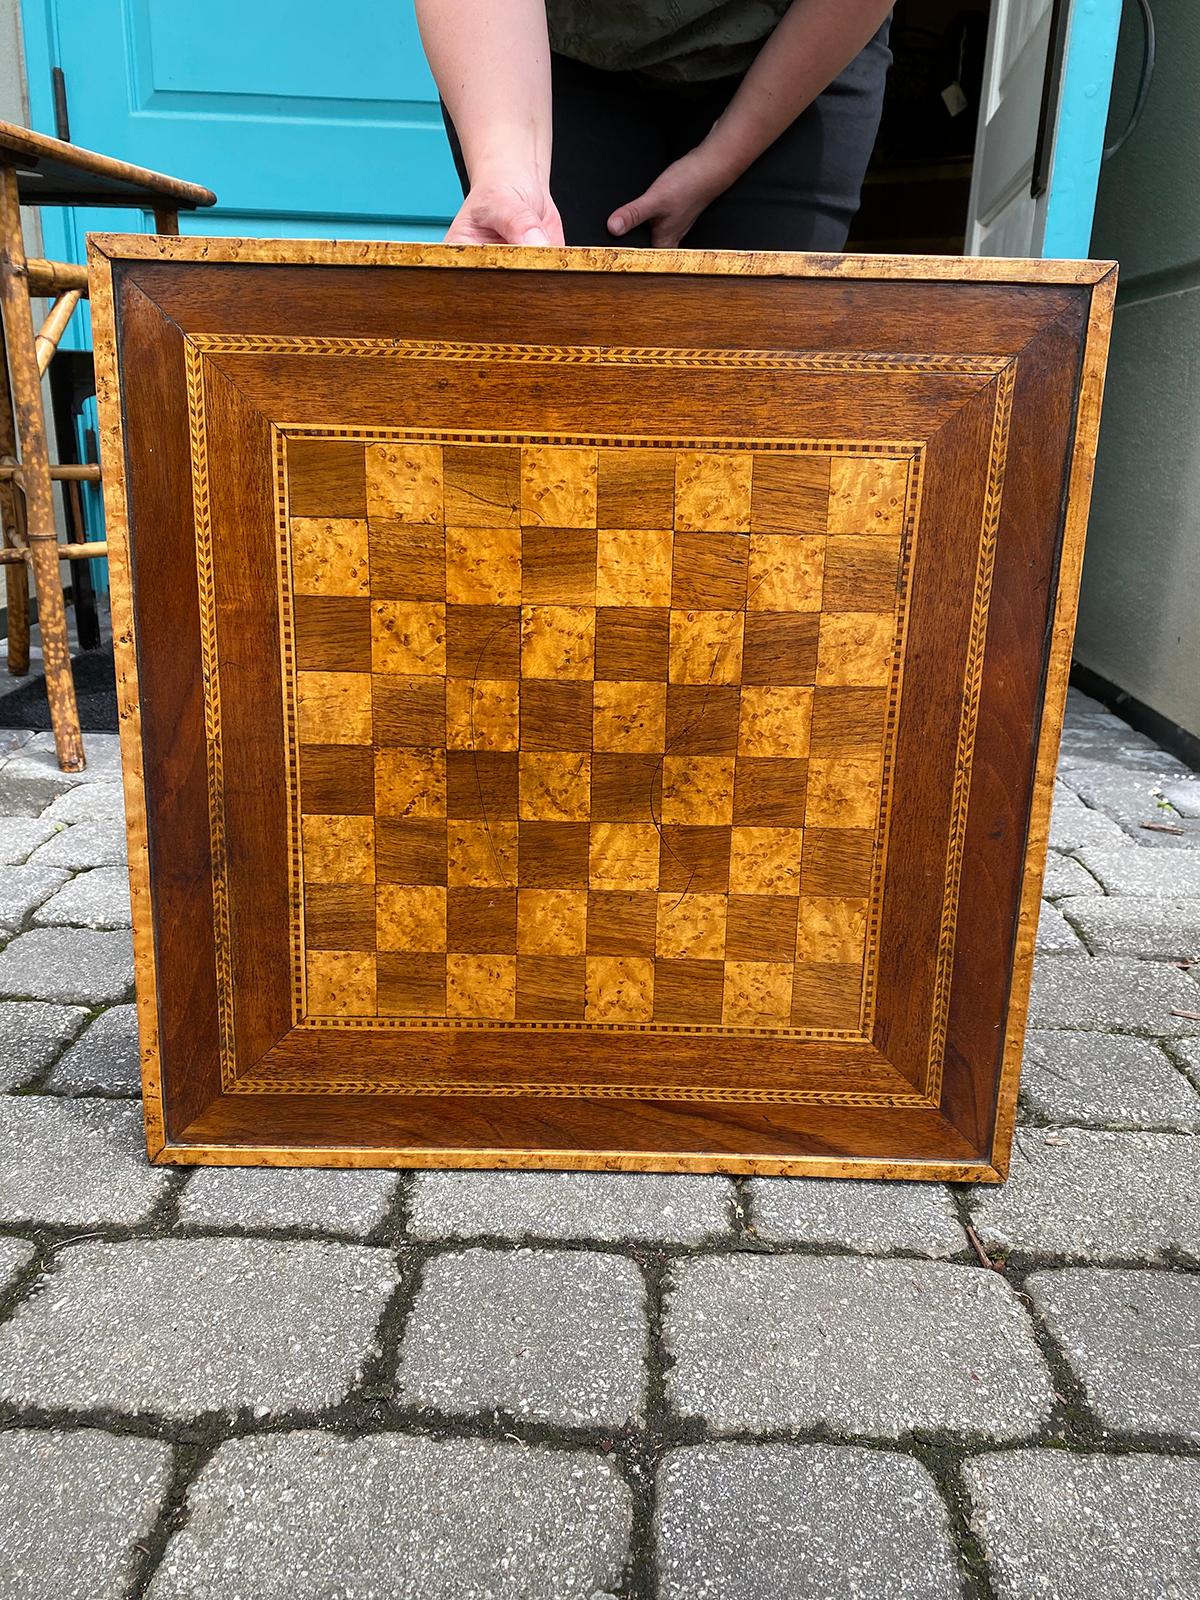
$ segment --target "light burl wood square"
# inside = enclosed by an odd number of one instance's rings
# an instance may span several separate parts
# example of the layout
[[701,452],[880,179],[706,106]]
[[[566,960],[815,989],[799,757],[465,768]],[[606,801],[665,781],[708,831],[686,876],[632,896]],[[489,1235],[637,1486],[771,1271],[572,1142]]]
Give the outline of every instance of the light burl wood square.
[[[291,516],[287,531],[308,667],[295,675],[300,792],[313,797],[300,820],[304,899],[312,925],[303,959],[307,1010],[313,1017],[609,1027],[658,1025],[848,1033],[859,1028],[889,691],[893,676],[908,462],[778,450],[381,442],[365,445],[365,516]],[[311,450],[304,481],[324,481]]]

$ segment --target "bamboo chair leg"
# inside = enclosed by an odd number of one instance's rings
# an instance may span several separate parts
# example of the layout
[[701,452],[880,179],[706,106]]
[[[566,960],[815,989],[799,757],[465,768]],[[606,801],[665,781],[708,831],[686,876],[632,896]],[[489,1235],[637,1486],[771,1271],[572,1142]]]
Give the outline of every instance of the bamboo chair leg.
[[35,353],[39,375],[44,376],[55,353],[62,336],[81,298],[80,291],[70,290],[58,297],[35,338]]
[[[27,568],[23,561],[5,564],[7,620],[7,669],[10,674],[20,676],[28,673],[30,654],[30,615]],[[0,541],[0,548],[15,549],[17,544],[14,534],[24,536],[23,501],[13,483],[0,483],[0,516],[3,520],[3,537]]]
[[21,224],[16,171],[5,166],[0,169],[0,311],[3,317],[22,462],[30,549],[38,607],[46,682],[59,765],[63,771],[81,771],[85,763],[68,643],[64,597],[60,576],[49,458]]

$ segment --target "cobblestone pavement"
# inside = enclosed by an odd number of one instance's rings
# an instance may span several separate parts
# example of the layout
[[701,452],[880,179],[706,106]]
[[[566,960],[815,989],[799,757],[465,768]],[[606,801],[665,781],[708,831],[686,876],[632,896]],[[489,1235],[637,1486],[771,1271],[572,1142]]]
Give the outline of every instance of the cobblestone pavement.
[[150,1170],[142,1154],[117,740],[92,736],[83,777],[58,774],[49,735],[0,735],[0,1600],[429,1600],[815,1600],[904,1596],[906,1600],[1199,1600],[1200,1585],[1200,970],[1200,780],[1093,702],[1073,693],[1061,764],[1014,1170],[1004,1189],[597,1175]]

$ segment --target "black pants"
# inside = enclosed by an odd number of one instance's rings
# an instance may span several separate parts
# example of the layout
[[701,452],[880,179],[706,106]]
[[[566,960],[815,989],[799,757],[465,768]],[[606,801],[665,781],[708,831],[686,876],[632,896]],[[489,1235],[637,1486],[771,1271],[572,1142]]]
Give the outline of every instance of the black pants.
[[[859,203],[861,185],[877,133],[890,54],[887,21],[865,48],[801,115],[698,219],[683,241],[686,247],[840,251]],[[551,192],[563,220],[566,242],[575,245],[615,244],[605,224],[613,211],[642,193],[665,168],[701,141],[738,88],[740,77],[693,85],[665,84],[637,73],[603,72],[559,55],[552,55],[553,133]],[[469,186],[459,140],[443,106],[448,135],[464,194]],[[650,229],[644,225],[619,240],[622,245],[649,245]]]

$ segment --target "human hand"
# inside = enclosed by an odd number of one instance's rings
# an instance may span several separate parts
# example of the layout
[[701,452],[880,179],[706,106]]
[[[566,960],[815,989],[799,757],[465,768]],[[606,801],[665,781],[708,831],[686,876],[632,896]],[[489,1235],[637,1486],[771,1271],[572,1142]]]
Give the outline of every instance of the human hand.
[[729,179],[702,145],[698,146],[666,168],[642,195],[620,207],[608,219],[609,231],[620,238],[642,224],[650,223],[651,246],[668,248],[679,244],[708,204],[728,186]]
[[474,183],[445,236],[445,243],[503,243],[530,246],[564,244],[562,221],[545,185],[533,177],[502,181],[486,180]]

